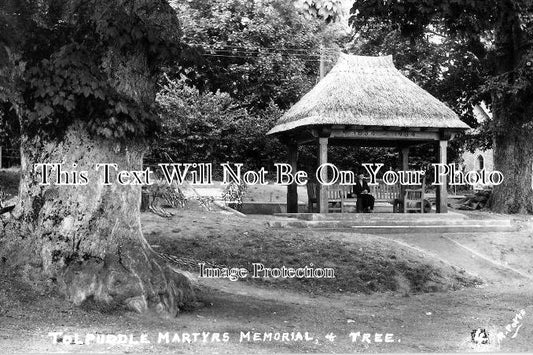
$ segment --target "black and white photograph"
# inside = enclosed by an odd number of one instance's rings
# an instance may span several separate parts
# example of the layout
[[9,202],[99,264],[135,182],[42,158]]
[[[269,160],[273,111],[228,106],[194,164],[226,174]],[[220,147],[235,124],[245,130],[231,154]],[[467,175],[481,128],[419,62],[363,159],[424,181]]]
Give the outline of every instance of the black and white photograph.
[[0,0],[0,354],[83,354],[184,354],[533,353],[533,0]]

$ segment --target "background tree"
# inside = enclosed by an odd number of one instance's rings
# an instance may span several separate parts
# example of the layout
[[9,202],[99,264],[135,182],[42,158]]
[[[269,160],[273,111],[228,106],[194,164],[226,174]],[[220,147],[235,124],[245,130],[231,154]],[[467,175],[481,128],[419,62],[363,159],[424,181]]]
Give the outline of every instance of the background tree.
[[[29,1],[7,0],[0,4],[0,98],[3,104],[3,121],[18,119],[21,133],[21,181],[15,217],[0,233],[0,265],[3,269],[19,271],[34,283],[57,286],[71,300],[77,304],[89,301],[115,306],[123,306],[140,311],[151,309],[174,314],[195,299],[187,279],[161,262],[143,237],[140,227],[140,186],[114,184],[103,186],[101,172],[95,172],[95,163],[117,163],[120,170],[141,170],[147,140],[157,130],[159,119],[155,111],[156,78],[162,66],[173,63],[180,52],[179,24],[175,13],[165,0],[51,0]],[[63,170],[89,171],[87,186],[41,186],[39,170],[33,164],[63,163]],[[67,175],[61,175],[61,183],[67,183]],[[69,174],[68,181],[72,184],[74,176]],[[52,171],[52,179],[58,174]]]
[[[267,132],[281,115],[281,111],[273,103],[266,108],[255,114],[250,113],[248,108],[244,107],[234,98],[227,93],[217,92],[206,92],[202,93],[197,89],[186,84],[186,80],[168,80],[157,95],[157,100],[160,105],[163,129],[146,163],[155,165],[160,162],[203,162],[212,163],[215,167],[225,162],[243,163],[246,169],[257,169],[273,165],[285,152],[277,142],[266,136]],[[220,172],[216,168],[213,173],[215,178],[222,178],[216,174]]]
[[[458,101],[451,106],[456,107],[484,99],[488,102],[494,118],[488,123],[494,144],[495,168],[504,174],[505,180],[503,184],[495,187],[491,202],[493,210],[506,213],[533,213],[533,192],[531,188],[531,177],[533,162],[533,142],[530,138],[533,126],[532,58],[533,4],[527,0],[462,1],[454,0],[436,2],[431,0],[424,1],[412,0],[403,1],[391,0],[357,0],[352,7],[352,24],[357,32],[368,26],[383,26],[394,29],[414,45],[418,45],[429,35],[441,38],[447,47],[450,59],[443,65],[455,75],[450,75],[450,95],[454,95],[453,88],[463,90],[476,100]],[[464,86],[461,72],[470,74],[478,70],[470,86]]]
[[[472,127],[480,129],[479,124],[473,114],[473,108],[476,103],[483,98],[479,93],[479,88],[483,83],[481,62],[465,47],[429,29],[424,34],[415,40],[406,35],[402,34],[398,26],[390,23],[370,20],[356,29],[353,39],[346,46],[347,51],[355,54],[376,56],[385,55],[392,55],[396,66],[405,75],[436,97],[445,102],[459,115],[461,119]],[[485,130],[482,134],[460,134],[452,141],[448,148],[448,161],[458,161],[465,147],[473,149],[480,147],[488,148],[492,145]],[[427,144],[413,147],[410,154],[413,167],[428,170],[435,161],[434,144]],[[399,168],[398,161],[391,161],[393,167]]]
[[[328,47],[328,55],[343,40],[338,27],[324,26],[321,20],[314,18],[310,19],[290,1],[277,0],[261,1],[233,0],[209,0],[196,2],[182,1],[174,1],[183,29],[183,34],[189,46],[197,49],[190,62],[184,61],[184,68],[176,68],[189,79],[188,83],[194,86],[202,92],[225,92],[253,111],[264,109],[273,102],[282,110],[287,109],[314,85],[318,74],[320,51],[321,46]],[[185,64],[190,64],[190,68],[185,68]]]
[[189,47],[182,53],[181,65],[168,67],[166,71],[171,84],[165,79],[161,84],[162,90],[159,97],[163,109],[161,114],[166,128],[158,138],[157,148],[147,157],[153,164],[160,160],[182,160],[218,163],[227,161],[244,163],[248,169],[264,167],[272,171],[274,163],[285,161],[286,149],[274,138],[265,135],[282,113],[303,96],[318,80],[320,54],[324,54],[329,68],[332,64],[344,35],[337,24],[325,25],[323,20],[309,14],[312,9],[306,1],[297,3],[283,0],[258,1],[238,0],[211,0],[194,2],[179,0],[172,3],[179,15],[183,30],[183,39]]

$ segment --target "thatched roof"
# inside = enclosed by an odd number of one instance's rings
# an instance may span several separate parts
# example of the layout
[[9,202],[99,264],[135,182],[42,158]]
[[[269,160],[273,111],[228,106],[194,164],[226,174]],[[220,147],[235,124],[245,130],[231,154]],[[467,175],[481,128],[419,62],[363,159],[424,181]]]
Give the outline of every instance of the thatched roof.
[[465,129],[469,128],[450,108],[400,73],[394,66],[392,56],[378,57],[357,56],[341,54],[337,63],[327,75],[309,92],[305,95],[280,118],[275,127],[267,134],[273,134],[291,130],[300,127],[314,125],[345,125],[414,128],[434,128]]

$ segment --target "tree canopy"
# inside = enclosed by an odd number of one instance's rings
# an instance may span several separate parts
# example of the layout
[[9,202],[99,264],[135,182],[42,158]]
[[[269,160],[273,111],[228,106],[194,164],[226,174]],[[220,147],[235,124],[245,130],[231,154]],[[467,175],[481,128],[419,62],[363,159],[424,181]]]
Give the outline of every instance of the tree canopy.
[[[441,92],[449,103],[463,116],[470,106],[483,100],[487,103],[493,115],[485,127],[484,147],[489,140],[494,144],[495,168],[504,174],[505,180],[503,184],[495,187],[491,202],[493,210],[508,213],[533,213],[532,191],[528,174],[533,174],[531,169],[533,149],[530,137],[533,132],[533,58],[533,3],[529,0],[452,0],[440,1],[426,0],[422,1],[412,0],[356,0],[353,5],[351,22],[357,33],[368,32],[368,28],[377,28],[378,32],[368,37],[368,43],[375,41],[385,43],[390,31],[415,48],[411,53],[411,62],[416,63],[414,53],[434,42],[446,50],[431,60],[439,63],[434,67],[438,72],[445,89]],[[380,27],[387,32],[380,36]],[[433,53],[438,53],[438,48],[434,48]]]
[[176,10],[183,29],[183,43],[187,44],[177,65],[166,67],[166,77],[160,82],[161,90],[158,97],[164,129],[148,158],[150,162],[171,160],[202,161],[216,163],[231,161],[244,163],[249,168],[268,167],[284,159],[285,150],[275,138],[267,137],[266,133],[273,125],[283,110],[287,109],[315,84],[318,78],[320,56],[322,52],[330,62],[343,35],[334,24],[326,26],[323,18],[318,18],[312,13],[314,2],[302,2],[298,8],[294,3],[282,0],[260,1],[232,0],[210,0],[200,2],[173,1],[172,5]]
[[305,17],[305,9],[298,9],[291,1],[275,0],[268,1],[222,0],[197,1],[173,1],[183,27],[183,39],[197,51],[190,51],[191,55],[190,62],[184,58],[181,73],[187,76],[189,85],[193,85],[202,92],[219,90],[227,93],[254,111],[265,109],[272,101],[281,109],[286,109],[303,95],[316,81],[321,46],[336,47],[341,37],[331,26],[326,27],[321,19]]
[[127,74],[115,71],[117,61],[131,60],[127,65],[147,68],[149,72],[157,72],[164,64],[175,60],[180,51],[180,34],[178,21],[174,11],[166,1],[118,0],[111,1],[97,0],[83,1],[65,0],[27,1],[7,0],[0,5],[0,15],[4,29],[0,37],[0,60],[2,64],[2,88],[12,88],[9,92],[0,92],[0,100],[9,103],[4,109],[15,109],[21,119],[22,128],[27,135],[60,136],[74,120],[83,121],[90,132],[109,138],[139,137],[148,135],[156,128],[158,120],[153,103],[155,88],[149,84],[143,93],[136,93],[139,100],[125,94],[128,88],[119,87],[120,76]]
[[[392,49],[397,53],[396,60],[409,61],[410,73],[423,82],[425,77],[441,78],[437,88],[429,83],[423,85],[431,91],[437,89],[445,100],[473,126],[477,125],[470,115],[472,105],[483,100],[490,105],[497,99],[507,97],[504,107],[511,114],[517,114],[527,121],[520,123],[527,124],[528,119],[519,114],[524,110],[521,102],[532,96],[533,54],[531,43],[533,32],[533,11],[531,1],[523,0],[490,1],[462,0],[434,1],[398,1],[394,0],[380,1],[354,1],[352,11],[351,23],[358,33],[365,33],[368,38],[366,45],[380,43],[382,49]],[[428,68],[428,63],[432,63],[430,70],[437,72],[433,75],[427,76],[422,67]],[[498,130],[499,124],[493,122],[491,130]],[[391,48],[391,42],[392,46],[401,44],[401,48]],[[391,37],[397,37],[392,42]]]

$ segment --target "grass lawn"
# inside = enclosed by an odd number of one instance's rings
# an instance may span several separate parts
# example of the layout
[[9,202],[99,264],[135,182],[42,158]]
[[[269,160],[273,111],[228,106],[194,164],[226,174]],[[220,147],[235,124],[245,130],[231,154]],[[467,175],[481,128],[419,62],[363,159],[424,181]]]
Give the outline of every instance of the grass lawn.
[[[270,278],[246,278],[241,280],[264,286],[291,289],[310,293],[353,292],[367,293],[403,290],[401,291],[423,292],[459,289],[465,286],[473,286],[479,281],[452,268],[417,254],[392,242],[369,235],[358,235],[356,243],[348,243],[336,240],[331,236],[324,238],[321,232],[311,231],[272,230],[265,227],[260,221],[245,217],[222,215],[218,211],[200,213],[196,211],[178,210],[174,221],[179,227],[168,225],[168,221],[156,216],[146,216],[144,225],[146,237],[151,244],[156,244],[158,251],[203,262],[234,268],[244,268],[252,271],[252,263],[261,263],[268,267],[281,267],[296,268],[308,266],[333,268],[335,272],[335,279],[317,278],[282,279]],[[198,266],[194,265],[188,269],[194,274],[199,274]]]

